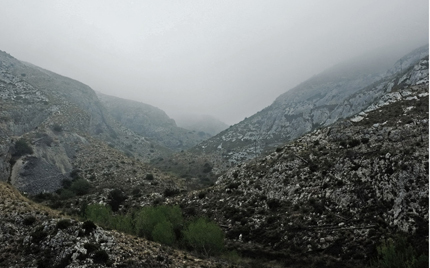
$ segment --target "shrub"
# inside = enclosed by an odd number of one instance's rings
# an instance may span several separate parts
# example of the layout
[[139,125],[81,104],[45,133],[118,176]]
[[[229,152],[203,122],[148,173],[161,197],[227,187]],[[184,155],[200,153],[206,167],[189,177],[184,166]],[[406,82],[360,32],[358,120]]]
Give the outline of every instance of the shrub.
[[134,230],[133,219],[131,215],[116,215],[118,216],[111,217],[110,220],[109,225],[110,227],[119,231],[131,234],[134,234]]
[[111,209],[102,205],[97,204],[93,204],[86,207],[85,215],[87,219],[97,223],[107,225],[105,224],[109,222],[109,218],[111,217]]
[[164,221],[157,224],[152,231],[151,235],[154,241],[164,244],[169,245],[173,245],[176,239],[172,224],[170,222]]
[[118,189],[115,189],[110,192],[109,191],[108,198],[109,199],[108,203],[113,211],[115,212],[118,211],[119,207],[127,198],[122,191]]
[[94,263],[105,263],[109,260],[109,256],[105,250],[99,250],[95,252],[93,258]]
[[60,124],[55,123],[52,127],[53,130],[57,132],[61,132],[63,130],[62,126],[58,125]]
[[64,200],[66,199],[73,198],[75,195],[76,194],[72,191],[68,189],[62,189],[60,195],[60,199]]
[[173,231],[180,230],[183,222],[182,211],[178,206],[159,206],[155,207],[147,207],[143,208],[138,212],[136,216],[135,227],[135,231],[137,235],[146,237],[154,240],[152,233],[158,223],[161,223],[165,221],[171,223]]
[[23,221],[23,224],[28,226],[33,224],[36,220],[37,219],[33,216],[31,215],[26,217],[25,217]]
[[73,181],[71,187],[70,185],[70,190],[74,192],[75,194],[79,195],[83,195],[88,193],[91,186],[89,182],[84,179],[83,179],[80,178]]
[[200,218],[195,221],[190,223],[187,228],[184,232],[184,238],[186,243],[198,252],[202,253],[207,256],[215,255],[219,253],[223,250],[224,246],[224,234],[221,229],[217,224],[204,218]]
[[39,227],[31,234],[32,240],[32,242],[36,244],[43,240],[48,234],[47,232],[43,231],[43,227]]
[[14,149],[15,147],[15,152],[13,155],[13,156],[18,157],[28,154],[33,154],[33,150],[31,146],[23,139],[19,139],[15,144]]
[[87,254],[89,254],[98,250],[99,248],[99,246],[91,243],[86,243],[85,242],[84,247],[87,251]]
[[94,224],[94,222],[90,220],[88,220],[83,223],[82,227],[85,231],[86,234],[89,234],[90,233],[98,227]]
[[145,180],[154,180],[154,178],[153,174],[150,173],[145,176]]
[[423,255],[417,256],[417,253],[404,237],[398,237],[395,241],[391,240],[383,241],[377,248],[377,260],[373,264],[373,266],[383,268],[415,268],[428,267],[429,264],[428,257]]
[[61,219],[63,220],[58,221],[56,225],[57,228],[60,229],[65,229],[71,226],[72,224],[70,220],[66,219]]
[[352,140],[348,142],[348,145],[352,148],[357,146],[361,144],[360,140],[354,139],[352,139]]
[[167,197],[171,197],[176,195],[180,193],[179,189],[170,188],[166,188],[164,191],[164,196]]
[[208,163],[205,163],[203,166],[202,171],[203,173],[207,173],[211,172],[213,167]]
[[70,188],[72,184],[72,180],[68,179],[63,179],[61,182],[63,188],[66,189]]

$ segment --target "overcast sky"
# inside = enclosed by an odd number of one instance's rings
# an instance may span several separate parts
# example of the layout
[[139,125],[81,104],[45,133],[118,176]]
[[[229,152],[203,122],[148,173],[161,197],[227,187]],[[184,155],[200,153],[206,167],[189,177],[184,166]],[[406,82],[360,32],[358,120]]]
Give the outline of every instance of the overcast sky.
[[406,51],[428,43],[429,34],[429,0],[203,0],[132,0],[0,0],[0,49],[19,59],[80,81],[103,93],[139,101],[161,108],[172,118],[181,113],[209,114],[229,124],[236,123],[271,104],[277,96],[310,77],[343,60],[386,46],[401,46]]

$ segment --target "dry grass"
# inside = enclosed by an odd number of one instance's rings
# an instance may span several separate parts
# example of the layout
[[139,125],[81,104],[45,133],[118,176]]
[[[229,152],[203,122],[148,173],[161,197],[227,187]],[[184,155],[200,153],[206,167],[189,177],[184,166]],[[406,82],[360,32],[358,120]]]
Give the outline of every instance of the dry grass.
[[36,203],[30,200],[24,196],[16,189],[12,186],[4,182],[0,182],[0,197],[1,195],[0,204],[0,213],[8,213],[12,212],[19,213],[29,213],[33,212],[38,211],[50,216],[55,217],[60,217],[60,212],[56,211],[42,205]]

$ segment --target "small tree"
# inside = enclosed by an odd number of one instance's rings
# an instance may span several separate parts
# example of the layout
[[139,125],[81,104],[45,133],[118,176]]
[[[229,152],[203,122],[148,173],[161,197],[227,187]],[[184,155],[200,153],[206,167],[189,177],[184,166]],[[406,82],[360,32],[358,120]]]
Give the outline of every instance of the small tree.
[[79,178],[79,179],[74,180],[69,189],[78,195],[84,195],[88,193],[91,186],[89,182],[84,179]]
[[28,154],[33,154],[33,150],[31,146],[23,139],[19,139],[15,144],[14,149],[15,147],[15,152],[13,156],[19,157]]
[[187,244],[199,252],[207,256],[214,255],[219,253],[223,250],[224,246],[224,234],[220,227],[215,223],[204,218],[200,218],[195,221],[190,223],[188,227],[184,232],[184,238]]

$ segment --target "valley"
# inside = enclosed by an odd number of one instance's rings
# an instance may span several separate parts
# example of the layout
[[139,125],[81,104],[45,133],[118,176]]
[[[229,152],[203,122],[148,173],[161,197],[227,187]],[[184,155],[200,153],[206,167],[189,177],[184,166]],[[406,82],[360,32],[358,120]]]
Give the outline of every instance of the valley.
[[[429,61],[427,44],[402,57],[388,69],[342,64],[315,76],[281,95],[267,108],[216,134],[225,125],[208,118],[207,132],[182,128],[162,110],[147,104],[102,94],[79,82],[18,60],[5,52],[0,52],[0,221],[0,266],[5,267],[373,267],[382,267],[383,249],[402,250],[412,267],[428,267],[429,127]],[[215,251],[211,238],[201,247],[192,242],[189,233],[199,226],[205,226],[203,233],[221,232],[222,245]],[[145,220],[158,217],[163,218],[147,231]],[[171,234],[168,240],[159,234]]]

